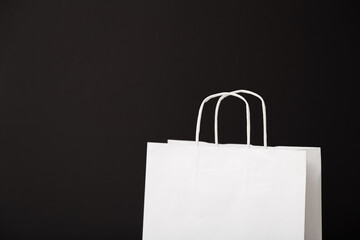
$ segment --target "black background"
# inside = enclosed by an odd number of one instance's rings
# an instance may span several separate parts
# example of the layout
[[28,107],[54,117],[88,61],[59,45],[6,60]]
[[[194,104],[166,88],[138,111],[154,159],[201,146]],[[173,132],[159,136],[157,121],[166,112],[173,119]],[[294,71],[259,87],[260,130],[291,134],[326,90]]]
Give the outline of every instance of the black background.
[[[358,88],[356,84],[360,77],[358,6],[345,1],[260,1],[247,1],[23,1],[0,2],[0,239],[141,239],[146,147],[147,141],[164,141],[168,139],[194,139],[196,114],[201,100],[209,94],[238,89],[249,89],[261,94],[267,103],[269,145],[321,146],[322,150],[323,202],[323,239],[354,239],[358,234],[359,200],[359,167]],[[222,104],[220,120],[220,142],[245,142],[244,106],[239,100],[229,98]],[[259,101],[249,96],[252,113],[252,144],[262,144],[261,111]],[[205,109],[201,140],[213,141],[212,118],[214,103],[210,102]]]

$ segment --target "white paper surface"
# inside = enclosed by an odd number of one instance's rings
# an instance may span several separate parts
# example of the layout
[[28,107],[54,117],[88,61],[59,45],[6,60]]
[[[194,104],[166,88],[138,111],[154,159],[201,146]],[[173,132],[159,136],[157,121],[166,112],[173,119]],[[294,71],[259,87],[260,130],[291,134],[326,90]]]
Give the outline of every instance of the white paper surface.
[[187,239],[196,240],[242,239],[295,240],[304,239],[306,175],[306,151],[269,148],[245,148],[208,145],[148,143],[145,194],[143,240],[183,240]]

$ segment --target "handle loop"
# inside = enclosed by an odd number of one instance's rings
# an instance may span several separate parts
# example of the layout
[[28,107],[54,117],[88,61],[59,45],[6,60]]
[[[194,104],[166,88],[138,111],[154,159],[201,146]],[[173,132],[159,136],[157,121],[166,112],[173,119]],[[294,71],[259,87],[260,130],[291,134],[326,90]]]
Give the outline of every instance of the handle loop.
[[229,93],[233,93],[231,94],[224,94],[218,99],[216,106],[215,112],[214,127],[215,143],[218,144],[218,111],[222,100],[229,96],[235,96],[233,95],[234,94],[243,93],[252,95],[260,99],[262,104],[263,120],[263,141],[264,147],[267,147],[267,128],[266,111],[266,107],[264,99],[258,94],[254,92],[247,90],[242,89],[240,90],[236,90]]
[[250,147],[250,112],[249,105],[245,98],[235,93],[229,92],[223,92],[219,93],[210,95],[203,100],[199,108],[196,126],[195,141],[198,145],[199,141],[200,129],[202,113],[203,112],[203,108],[206,102],[208,102],[210,99],[215,98],[221,96],[230,96],[230,95],[238,98],[244,101],[246,106],[246,116],[247,126],[246,130],[247,134],[247,146]]

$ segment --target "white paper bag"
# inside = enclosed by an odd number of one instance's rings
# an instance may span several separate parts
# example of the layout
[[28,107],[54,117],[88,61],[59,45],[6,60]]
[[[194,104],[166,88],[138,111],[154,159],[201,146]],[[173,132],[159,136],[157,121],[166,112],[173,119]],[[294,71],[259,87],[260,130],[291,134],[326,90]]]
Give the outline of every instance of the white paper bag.
[[[322,240],[322,221],[321,198],[321,149],[318,147],[296,147],[276,146],[276,148],[281,149],[301,150],[306,151],[306,193],[305,216],[305,240]],[[263,120],[264,146],[267,146],[267,135],[266,112],[266,106],[262,97],[256,93],[246,90],[239,90],[231,92],[231,96],[238,93],[245,93],[253,95],[259,98],[262,104]],[[223,94],[218,101],[216,107],[214,125],[215,143],[218,143],[218,111],[222,100],[229,95]],[[169,144],[194,144],[194,141],[167,140]],[[224,146],[246,146],[239,144],[224,144]],[[211,144],[202,142],[199,144]],[[219,95],[212,95],[213,97],[217,97]],[[259,146],[250,146],[254,148]]]
[[[157,240],[188,239],[192,240],[247,239],[291,240],[304,239],[306,175],[306,152],[302,150],[271,148],[258,148],[250,147],[250,128],[248,124],[247,130],[248,136],[246,146],[234,146],[210,144],[183,144],[148,143],[147,156],[145,194],[143,240]],[[199,130],[197,130],[196,141],[198,143]],[[248,105],[246,101],[247,113],[249,119]]]

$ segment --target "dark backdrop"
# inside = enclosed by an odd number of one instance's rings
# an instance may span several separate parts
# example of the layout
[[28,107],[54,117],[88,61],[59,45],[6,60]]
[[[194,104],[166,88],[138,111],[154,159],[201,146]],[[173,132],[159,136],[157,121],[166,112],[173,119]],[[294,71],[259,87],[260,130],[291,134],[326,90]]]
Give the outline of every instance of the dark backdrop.
[[[353,239],[358,235],[359,189],[358,123],[358,92],[356,83],[359,79],[359,43],[358,6],[342,1],[286,0],[266,1],[248,1],[61,1],[0,1],[0,239],[141,239],[146,147],[146,142],[194,138],[196,114],[201,100],[209,94],[243,88],[258,92],[266,99],[268,111],[269,145],[321,146],[322,150],[323,192],[323,227],[324,239]],[[220,141],[245,143],[244,105],[235,99],[227,99],[222,106],[220,120]],[[260,105],[256,99],[249,97],[252,109],[253,144],[262,144]],[[213,102],[205,110],[202,140],[213,141],[212,123]]]

